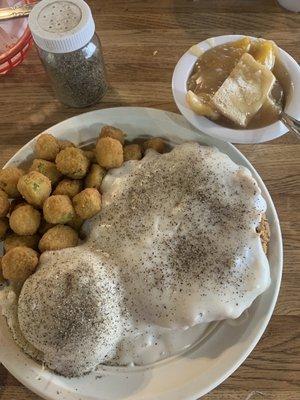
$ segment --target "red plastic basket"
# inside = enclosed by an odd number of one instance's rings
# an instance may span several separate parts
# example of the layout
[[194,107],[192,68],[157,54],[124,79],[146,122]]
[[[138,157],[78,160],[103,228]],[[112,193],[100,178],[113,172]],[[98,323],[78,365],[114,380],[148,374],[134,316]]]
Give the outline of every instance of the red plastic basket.
[[[28,26],[27,24],[24,32],[17,41],[10,46],[8,50],[0,55],[0,74],[5,74],[18,65],[24,60],[26,54],[29,49],[32,42],[32,37]],[[24,0],[24,3],[32,3],[34,0]]]

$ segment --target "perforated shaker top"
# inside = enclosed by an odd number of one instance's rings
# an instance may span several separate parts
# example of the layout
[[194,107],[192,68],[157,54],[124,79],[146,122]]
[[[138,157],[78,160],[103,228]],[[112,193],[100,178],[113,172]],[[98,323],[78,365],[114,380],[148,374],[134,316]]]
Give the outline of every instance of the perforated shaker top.
[[46,51],[57,53],[65,53],[77,50],[85,46],[91,39],[95,31],[95,24],[89,6],[82,0],[42,0],[32,10],[29,17],[29,26],[34,40],[38,47]]

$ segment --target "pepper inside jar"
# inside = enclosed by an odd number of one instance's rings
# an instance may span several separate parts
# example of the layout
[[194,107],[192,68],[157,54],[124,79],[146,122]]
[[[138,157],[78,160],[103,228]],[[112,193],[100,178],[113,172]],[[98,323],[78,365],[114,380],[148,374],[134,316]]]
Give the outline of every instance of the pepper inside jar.
[[31,11],[29,23],[34,40],[37,45],[39,55],[52,84],[58,99],[63,103],[72,107],[86,107],[98,102],[105,95],[107,88],[106,75],[100,40],[95,32],[95,24],[89,6],[82,0],[43,0]]

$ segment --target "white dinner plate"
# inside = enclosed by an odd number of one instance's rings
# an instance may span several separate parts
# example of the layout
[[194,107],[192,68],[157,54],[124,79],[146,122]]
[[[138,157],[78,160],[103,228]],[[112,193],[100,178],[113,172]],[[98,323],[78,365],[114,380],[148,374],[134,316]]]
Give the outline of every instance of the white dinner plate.
[[[192,129],[183,117],[176,114],[148,108],[122,107],[94,111],[73,117],[54,126],[47,131],[59,138],[72,140],[77,143],[88,142],[98,135],[100,127],[105,124],[114,125],[128,132],[129,139],[147,135],[163,137],[176,143],[189,140],[196,140],[202,143],[215,146],[228,155],[235,162],[249,168],[259,185],[267,204],[267,215],[271,230],[271,237],[268,256],[270,264],[272,284],[239,319],[220,322],[205,339],[196,344],[185,353],[154,364],[149,367],[104,368],[80,378],[69,379],[56,375],[25,355],[14,342],[2,316],[0,320],[0,360],[4,365],[17,379],[34,392],[46,399],[71,400],[178,400],[197,399],[212,390],[236,370],[254,348],[264,331],[272,314],[279,291],[282,269],[282,242],[278,217],[269,193],[257,172],[242,154],[232,145],[201,134],[197,131]],[[25,145],[6,165],[17,164],[32,156],[34,143],[33,141]]]

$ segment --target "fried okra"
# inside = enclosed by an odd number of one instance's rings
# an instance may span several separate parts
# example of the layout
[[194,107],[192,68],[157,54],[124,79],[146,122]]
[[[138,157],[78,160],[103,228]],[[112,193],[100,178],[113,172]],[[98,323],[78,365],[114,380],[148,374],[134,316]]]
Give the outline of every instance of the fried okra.
[[150,140],[145,141],[143,145],[144,149],[145,150],[149,149],[153,149],[157,151],[159,153],[163,153],[165,150],[165,142],[164,140],[160,138],[155,137],[153,138],[148,139]]
[[37,139],[36,143],[35,144],[35,152],[37,156],[37,158],[46,160],[50,161],[54,161],[56,157],[60,150],[59,142],[58,141],[53,135],[49,134],[41,134]]
[[67,225],[76,230],[77,231],[79,231],[84,221],[84,220],[77,215],[75,214],[73,218],[68,223],[67,221]]
[[38,256],[37,252],[30,248],[22,246],[18,247],[15,247],[8,251],[2,258],[2,270],[4,278],[9,280],[13,282],[24,282],[35,270],[38,264]]
[[32,171],[27,174],[21,177],[18,183],[18,189],[27,202],[35,206],[41,207],[46,199],[48,198],[51,192],[51,181],[44,175],[36,171]]
[[95,161],[96,163],[96,159],[95,152],[92,150],[83,150],[84,154],[88,159],[89,161],[94,163]]
[[101,210],[101,196],[98,190],[93,188],[86,188],[81,192],[73,198],[73,203],[76,214],[81,218],[85,220],[90,218],[96,214]]
[[69,197],[65,195],[53,195],[45,200],[43,207],[43,214],[45,219],[48,223],[57,224],[63,224],[73,219],[75,212],[71,201]]
[[41,219],[41,215],[39,211],[33,208],[31,205],[27,204],[19,207],[12,212],[9,219],[9,223],[10,227],[16,234],[21,235],[31,235],[35,234],[38,230],[40,223]]
[[54,226],[55,225],[48,222],[42,217],[40,225],[38,231],[39,234],[42,235],[48,230]]
[[37,171],[46,176],[51,182],[53,186],[55,184],[61,179],[62,175],[58,170],[55,163],[45,160],[39,159],[35,159],[32,164],[29,170],[30,171]]
[[44,234],[39,243],[39,248],[41,252],[49,250],[57,250],[70,247],[75,247],[78,243],[78,235],[76,231],[70,227],[65,225],[57,225],[51,228]]
[[5,252],[7,252],[13,248],[23,246],[31,248],[36,250],[38,247],[39,237],[36,233],[35,235],[21,236],[14,233],[12,233],[5,238],[4,243],[4,248]]
[[67,176],[73,179],[79,179],[83,178],[86,174],[90,163],[82,150],[77,148],[71,147],[67,147],[58,154],[56,158],[56,164],[57,168],[62,174]]
[[26,205],[27,204],[25,200],[24,199],[20,197],[20,198],[15,199],[10,203],[10,207],[9,211],[10,215],[14,210],[23,205]]
[[106,170],[97,164],[92,164],[90,170],[85,179],[84,184],[85,184],[85,188],[94,188],[98,190],[100,190],[101,184],[104,177],[106,173]]
[[99,139],[97,143],[95,152],[97,161],[100,166],[107,169],[115,168],[120,167],[123,163],[123,148],[121,144],[118,140],[107,137]]
[[62,150],[68,147],[76,147],[74,143],[68,140],[58,140],[58,142],[60,150]]
[[105,137],[109,137],[119,141],[123,146],[124,144],[126,135],[122,130],[112,126],[106,125],[107,126],[103,126],[100,132],[99,137],[100,139]]
[[0,189],[2,189],[10,198],[14,198],[19,197],[20,194],[18,189],[17,186],[19,179],[24,175],[24,171],[18,167],[12,166],[13,167],[8,167],[1,170],[0,171]]
[[125,146],[124,147],[123,151],[124,157],[124,161],[133,160],[140,160],[142,157],[142,149],[140,145],[138,144],[130,144]]
[[70,197],[71,199],[82,190],[82,182],[81,180],[63,179],[63,180],[59,182],[53,193],[55,195],[66,195]]
[[0,217],[5,217],[7,214],[10,208],[10,204],[8,196],[4,191],[0,189]]
[[4,217],[0,218],[0,240],[4,240],[4,239],[9,228],[9,221],[7,217]]
[[5,279],[3,275],[2,268],[2,257],[0,257],[0,284],[5,282]]

